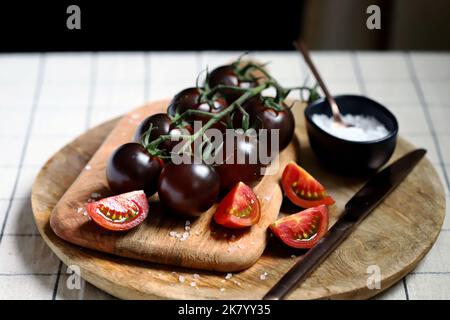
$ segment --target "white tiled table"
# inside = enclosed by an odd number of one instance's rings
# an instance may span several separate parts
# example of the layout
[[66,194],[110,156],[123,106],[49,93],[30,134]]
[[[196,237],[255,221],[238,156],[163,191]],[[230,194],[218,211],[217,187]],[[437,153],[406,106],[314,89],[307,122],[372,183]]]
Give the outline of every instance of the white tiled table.
[[[47,247],[39,235],[33,222],[30,204],[30,187],[39,168],[50,155],[83,131],[149,100],[171,96],[184,87],[194,85],[195,76],[207,66],[211,69],[236,57],[241,53],[207,52],[158,53],[139,52],[133,53],[15,54],[0,55],[0,299],[103,299],[112,297],[84,282],[81,290],[69,290],[66,285],[66,268]],[[315,52],[313,57],[334,94],[345,93],[366,94],[383,103],[397,115],[400,123],[400,134],[418,146],[427,148],[432,162],[436,165],[446,190],[447,202],[449,198],[450,150],[450,54],[431,53]],[[443,229],[436,244],[416,270],[379,297],[385,299],[450,299],[450,219],[447,214]],[[271,61],[270,70],[283,85],[295,85],[302,84],[309,71],[295,52],[256,52],[251,55],[262,61]]]

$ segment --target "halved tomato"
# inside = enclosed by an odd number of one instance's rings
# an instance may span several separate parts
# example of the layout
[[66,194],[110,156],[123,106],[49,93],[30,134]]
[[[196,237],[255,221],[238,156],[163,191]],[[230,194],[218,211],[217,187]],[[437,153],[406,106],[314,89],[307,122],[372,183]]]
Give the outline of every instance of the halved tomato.
[[242,182],[239,182],[223,199],[219,204],[214,215],[215,222],[225,227],[232,228],[242,228],[249,227],[257,223],[260,218],[260,205],[258,200],[252,189]]
[[289,199],[295,204],[303,208],[308,208],[318,206],[323,204],[326,205],[331,205],[335,203],[335,201],[332,197],[328,195],[324,187],[313,177],[309,173],[294,162],[290,162],[285,168],[282,175],[281,182],[282,188]]
[[320,206],[307,209],[280,219],[271,224],[270,228],[275,235],[279,238],[287,245],[294,248],[308,249],[314,246],[323,236],[327,232],[329,219],[328,214],[328,208],[324,205],[320,205]]
[[141,190],[126,193],[102,199],[98,201],[89,203],[87,205],[87,211],[92,220],[102,227],[114,231],[125,231],[137,226],[147,217],[149,209],[148,201],[144,192]]

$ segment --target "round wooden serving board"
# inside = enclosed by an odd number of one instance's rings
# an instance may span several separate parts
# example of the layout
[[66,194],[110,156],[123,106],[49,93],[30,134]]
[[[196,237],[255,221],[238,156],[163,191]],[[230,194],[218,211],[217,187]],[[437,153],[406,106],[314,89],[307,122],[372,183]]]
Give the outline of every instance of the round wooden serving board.
[[[32,206],[37,227],[47,244],[66,265],[76,265],[80,268],[82,278],[116,297],[130,299],[260,299],[275,283],[301,256],[304,252],[288,249],[272,237],[262,256],[253,266],[225,280],[225,273],[203,271],[139,261],[98,252],[73,245],[57,237],[50,228],[49,221],[52,210],[118,121],[117,118],[92,129],[68,144],[47,161],[37,177],[32,190]],[[433,166],[428,159],[423,159],[407,178],[305,282],[290,295],[287,299],[363,299],[371,297],[388,288],[411,271],[430,249],[438,236],[445,215],[445,198],[443,187]],[[363,185],[366,179],[338,176],[323,169],[318,163],[308,144],[301,107],[296,107],[297,133],[301,146],[298,162],[321,181],[336,200],[336,205],[330,208],[330,225],[335,222],[349,198]],[[381,289],[367,289],[368,276],[367,269],[376,264],[381,270]],[[398,144],[391,162],[415,147],[399,137]],[[288,213],[299,211],[288,203],[282,203],[282,213]],[[178,276],[184,276],[186,280],[182,284]],[[191,282],[196,282],[196,287],[190,286]],[[195,273],[201,276],[194,278]]]

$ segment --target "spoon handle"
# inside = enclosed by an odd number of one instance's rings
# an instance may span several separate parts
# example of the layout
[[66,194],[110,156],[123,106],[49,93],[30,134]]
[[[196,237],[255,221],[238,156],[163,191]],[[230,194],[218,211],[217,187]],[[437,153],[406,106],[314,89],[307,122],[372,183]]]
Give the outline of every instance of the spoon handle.
[[330,93],[318,71],[315,66],[310,56],[309,52],[301,41],[297,41],[299,42],[294,42],[294,46],[300,51],[304,58],[306,62],[316,79],[323,91],[332,110],[334,120],[338,122],[342,123],[342,121],[338,106],[336,102]]

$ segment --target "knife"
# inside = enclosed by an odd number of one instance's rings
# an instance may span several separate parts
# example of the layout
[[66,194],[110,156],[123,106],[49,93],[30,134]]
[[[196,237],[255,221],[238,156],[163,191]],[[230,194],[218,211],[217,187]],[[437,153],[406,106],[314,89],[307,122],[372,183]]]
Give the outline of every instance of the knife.
[[349,235],[373,210],[381,202],[403,181],[425,154],[426,150],[422,149],[418,149],[405,155],[372,177],[346,204],[343,214],[320,241],[304,255],[303,259],[299,260],[268,292],[263,298],[263,300],[277,300],[282,299],[307,278]]

